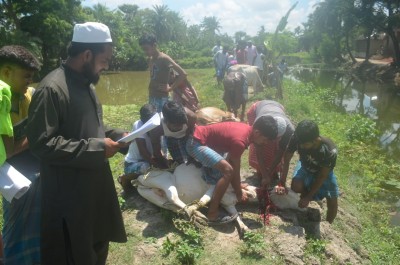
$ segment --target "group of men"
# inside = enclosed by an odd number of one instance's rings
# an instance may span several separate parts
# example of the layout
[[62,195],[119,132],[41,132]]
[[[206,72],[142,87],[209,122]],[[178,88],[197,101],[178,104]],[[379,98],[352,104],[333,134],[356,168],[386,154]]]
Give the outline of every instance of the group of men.
[[[50,73],[41,81],[34,92],[28,87],[40,65],[35,56],[21,46],[7,46],[0,49],[0,167],[6,160],[33,182],[29,190],[21,199],[15,199],[10,203],[4,203],[4,264],[83,264],[106,264],[109,242],[126,242],[127,238],[108,159],[129,146],[117,141],[127,135],[127,131],[109,128],[103,124],[103,112],[95,91],[94,86],[99,80],[101,72],[108,69],[113,50],[111,34],[108,27],[102,23],[88,22],[75,25],[72,41],[68,48],[68,58],[61,66]],[[145,35],[138,41],[149,60],[151,79],[149,86],[149,103],[140,109],[140,121],[135,123],[134,129],[139,128],[156,113],[162,113],[162,125],[130,144],[125,161],[125,171],[141,174],[152,166],[167,167],[169,163],[162,145],[166,144],[170,156],[178,163],[194,163],[202,166],[203,177],[207,183],[216,185],[207,216],[210,224],[218,224],[234,221],[234,216],[219,216],[218,210],[219,202],[230,183],[234,188],[238,201],[246,201],[246,196],[242,193],[240,179],[241,156],[249,145],[256,158],[250,161],[259,172],[262,187],[269,189],[280,168],[284,168],[279,178],[281,185],[280,191],[284,193],[289,163],[294,151],[299,151],[301,164],[291,184],[292,190],[301,193],[300,207],[306,207],[311,199],[327,198],[328,206],[327,220],[332,223],[336,215],[338,190],[334,170],[337,152],[332,141],[319,135],[318,125],[311,121],[303,121],[295,128],[279,103],[272,101],[261,101],[254,104],[248,112],[248,123],[226,122],[205,126],[197,126],[194,112],[179,103],[168,100],[169,92],[174,91],[186,80],[186,72],[168,56],[158,51],[155,36]],[[168,84],[171,69],[178,73],[175,81]]]
[[264,70],[264,65],[265,55],[264,55],[261,47],[256,47],[250,39],[247,43],[243,41],[239,41],[235,49],[230,53],[228,46],[221,46],[221,41],[218,40],[216,44],[212,49],[213,59],[214,64],[218,83],[220,83],[224,78],[226,72],[230,66],[237,64],[255,66],[259,72],[259,74],[261,77]]

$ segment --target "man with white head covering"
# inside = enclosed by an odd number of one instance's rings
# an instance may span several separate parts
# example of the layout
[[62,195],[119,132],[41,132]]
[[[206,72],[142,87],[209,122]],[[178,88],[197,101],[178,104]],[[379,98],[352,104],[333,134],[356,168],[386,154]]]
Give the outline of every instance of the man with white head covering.
[[[250,166],[257,170],[258,175],[261,177],[261,186],[268,189],[272,182],[272,179],[280,173],[279,186],[283,188],[280,192],[286,187],[286,179],[291,158],[293,153],[290,154],[287,150],[288,145],[294,133],[294,126],[286,114],[283,106],[278,102],[270,100],[262,100],[253,104],[247,113],[249,125],[253,125],[260,117],[267,116],[271,116],[276,120],[278,128],[278,135],[276,140],[268,143],[263,146],[250,145],[249,160]],[[282,161],[284,162],[282,166]]]
[[102,109],[95,92],[93,84],[97,83],[103,70],[107,70],[112,56],[112,41],[109,28],[102,23],[89,22],[75,25],[72,42],[68,49],[68,58],[64,64],[47,75],[40,83],[30,105],[27,132],[31,151],[41,159],[42,207],[42,239],[41,244],[42,264],[56,265],[73,264],[79,265],[106,264],[109,241],[126,242],[126,235],[108,159],[118,152],[123,145],[115,141],[127,133],[119,130],[108,129],[103,125]]

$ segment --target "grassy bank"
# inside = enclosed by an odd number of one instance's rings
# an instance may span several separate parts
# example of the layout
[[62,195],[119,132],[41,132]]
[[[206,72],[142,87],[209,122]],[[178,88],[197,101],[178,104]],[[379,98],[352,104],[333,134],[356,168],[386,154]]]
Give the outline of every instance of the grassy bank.
[[[390,227],[388,214],[391,209],[387,202],[391,200],[390,194],[382,188],[385,181],[397,176],[400,168],[399,164],[387,158],[376,144],[376,136],[374,132],[374,125],[365,118],[344,113],[333,104],[336,91],[329,91],[314,87],[309,84],[301,84],[290,81],[285,81],[285,98],[282,103],[293,120],[297,122],[306,118],[318,121],[322,134],[331,138],[337,143],[340,153],[336,170],[342,194],[340,201],[341,211],[338,218],[332,227],[343,235],[345,241],[358,253],[362,254],[374,264],[397,264],[400,259],[400,238],[399,229],[395,227]],[[198,91],[203,106],[210,106],[225,107],[221,100],[222,88],[217,86],[212,76],[212,70],[189,71],[190,80]],[[113,264],[134,264],[138,243],[148,240],[146,234],[128,224],[129,241],[126,245],[112,244],[110,258]],[[108,123],[126,128],[137,118],[137,106],[123,106],[121,107],[105,107],[105,118]],[[199,263],[204,264],[214,261],[221,261],[221,265],[228,260],[219,255],[225,250],[215,251],[212,246],[205,244],[204,254],[200,256]],[[268,254],[260,260],[256,259],[249,259],[240,255],[239,246],[236,246],[236,251],[228,251],[237,264],[251,264],[264,263],[273,259]],[[161,254],[162,247],[158,245],[147,262],[156,262],[175,263],[171,258],[163,258]],[[355,216],[358,229],[350,229],[346,219],[341,219],[340,214],[349,213]],[[112,159],[114,176],[122,173],[122,155]],[[164,234],[173,235],[177,232],[169,222],[156,227]],[[252,100],[267,98],[273,95],[274,91],[268,90],[263,93],[255,95]],[[308,249],[311,249],[311,255],[318,255],[318,246],[325,244],[311,242]],[[129,221],[136,213],[134,208],[124,213],[125,219]],[[279,257],[274,257],[274,261],[278,264],[283,263]],[[243,160],[243,167],[248,168],[246,155]],[[121,256],[128,263],[120,262]],[[155,231],[153,236],[157,237],[160,233]],[[330,257],[322,257],[322,262]],[[306,255],[310,255],[310,251],[306,250]],[[268,245],[268,249],[275,246]]]

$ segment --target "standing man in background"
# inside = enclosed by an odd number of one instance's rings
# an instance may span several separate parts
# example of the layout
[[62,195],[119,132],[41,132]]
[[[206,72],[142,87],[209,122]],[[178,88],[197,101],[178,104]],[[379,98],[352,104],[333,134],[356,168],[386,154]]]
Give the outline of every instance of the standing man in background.
[[255,45],[254,46],[252,42],[250,39],[247,43],[246,53],[246,57],[247,63],[248,65],[252,65],[253,66],[255,62],[255,60],[257,56],[257,49]]
[[221,41],[219,40],[217,40],[216,44],[212,49],[212,55],[215,56],[215,55],[218,51],[222,50]]
[[126,242],[126,235],[112,175],[108,159],[125,146],[115,141],[127,134],[123,131],[107,129],[103,123],[102,108],[97,98],[93,84],[98,82],[102,71],[107,70],[112,56],[112,41],[109,29],[105,24],[93,22],[75,25],[72,42],[68,49],[68,57],[65,64],[48,74],[40,83],[33,97],[29,111],[27,134],[31,151],[41,159],[42,207],[42,231],[41,252],[43,265],[98,265],[106,263],[110,241],[119,242]]
[[[139,40],[139,44],[142,48],[144,52],[149,58],[150,77],[149,92],[149,103],[153,105],[156,108],[157,112],[161,112],[164,105],[168,100],[170,91],[174,91],[180,84],[186,80],[187,75],[185,71],[172,59],[164,53],[159,51],[157,47],[157,40],[155,36],[151,34],[147,34],[142,36]],[[177,72],[178,76],[172,84],[170,87],[168,83],[170,76],[171,68]]]

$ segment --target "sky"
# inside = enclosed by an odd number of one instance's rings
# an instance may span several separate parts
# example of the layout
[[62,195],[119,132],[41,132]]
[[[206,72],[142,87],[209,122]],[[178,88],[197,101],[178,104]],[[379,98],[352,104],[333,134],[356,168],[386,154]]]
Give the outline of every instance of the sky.
[[[82,0],[83,6],[91,6],[97,3],[103,4],[111,9],[115,9],[120,5],[125,3],[130,4],[135,4],[142,8],[150,8],[154,5],[166,5],[172,10],[177,11],[181,14],[188,25],[199,24],[205,16],[216,16],[219,20],[222,27],[220,33],[227,33],[231,35],[238,31],[244,31],[251,35],[256,35],[261,26],[265,27],[267,31],[274,31],[280,19],[297,0],[205,0],[201,1],[183,0]],[[315,4],[323,0],[299,0],[297,6],[290,15],[287,28],[292,30],[298,26],[303,22],[307,21],[307,17],[314,9]]]

